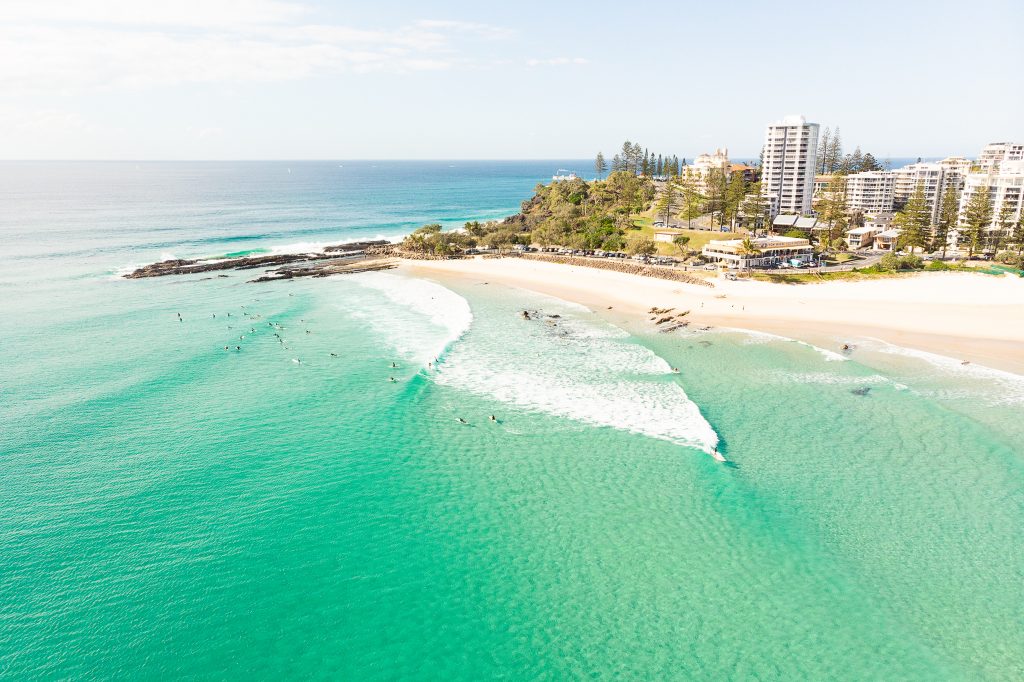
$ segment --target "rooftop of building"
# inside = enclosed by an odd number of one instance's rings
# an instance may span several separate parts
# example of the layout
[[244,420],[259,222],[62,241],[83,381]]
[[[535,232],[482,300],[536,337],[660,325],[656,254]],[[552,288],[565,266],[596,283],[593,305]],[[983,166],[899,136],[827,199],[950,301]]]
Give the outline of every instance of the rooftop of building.
[[794,215],[781,215],[774,217],[773,226],[778,227],[793,227],[799,229],[811,229],[817,225],[817,218]]
[[[749,239],[755,248],[763,251],[772,249],[789,248],[810,247],[809,239],[803,238],[780,236],[763,236]],[[730,252],[741,249],[746,239],[733,239],[731,240],[715,240],[707,243],[703,249],[715,249]]]
[[877,226],[869,225],[864,226],[855,228],[848,230],[848,235],[860,235],[868,233],[877,231]]

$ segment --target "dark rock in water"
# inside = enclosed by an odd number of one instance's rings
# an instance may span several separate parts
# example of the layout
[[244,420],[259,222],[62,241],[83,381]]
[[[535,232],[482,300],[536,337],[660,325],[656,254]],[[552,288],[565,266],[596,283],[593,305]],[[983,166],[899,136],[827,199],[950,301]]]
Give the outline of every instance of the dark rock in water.
[[866,396],[870,393],[871,387],[858,387],[860,388],[851,389],[851,393],[855,395],[862,396]]
[[265,267],[276,267],[294,263],[362,256],[369,255],[371,251],[383,249],[389,242],[382,241],[356,242],[325,247],[321,253],[275,254],[213,260],[209,259],[190,260],[182,259],[172,259],[150,264],[123,276],[130,279],[183,274],[193,274],[219,270],[250,269]]
[[555,319],[559,319],[562,317],[558,314],[552,314],[547,317],[549,317]]

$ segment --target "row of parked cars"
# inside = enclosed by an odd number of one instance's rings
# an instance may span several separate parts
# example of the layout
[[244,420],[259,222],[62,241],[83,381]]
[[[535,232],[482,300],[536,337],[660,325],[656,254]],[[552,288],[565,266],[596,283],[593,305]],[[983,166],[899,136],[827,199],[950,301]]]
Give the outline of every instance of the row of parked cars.
[[627,259],[631,258],[636,261],[652,264],[674,266],[681,262],[674,258],[662,256],[652,256],[638,255],[630,256],[624,252],[616,251],[573,249],[561,247],[543,247],[539,251],[554,254],[574,256],[600,258]]

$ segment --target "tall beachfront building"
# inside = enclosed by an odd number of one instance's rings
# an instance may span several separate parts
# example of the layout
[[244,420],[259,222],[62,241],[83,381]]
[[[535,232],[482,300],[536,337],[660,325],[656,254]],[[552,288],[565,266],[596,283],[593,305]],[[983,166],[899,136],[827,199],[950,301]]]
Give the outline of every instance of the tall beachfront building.
[[762,191],[770,203],[772,217],[779,214],[807,214],[811,212],[819,131],[819,124],[809,123],[801,115],[790,115],[767,127],[763,149]]
[[[966,209],[974,195],[979,192],[989,192],[993,213],[988,230],[993,231],[1000,229],[999,222],[1005,207],[1008,208],[1010,224],[1015,223],[1020,217],[1024,208],[1024,161],[1019,160],[1011,161],[1000,161],[998,172],[980,173],[973,173],[966,176],[960,202],[959,215],[959,224],[966,224]],[[1007,233],[1011,230],[1007,228]]]
[[894,188],[894,202],[896,208],[902,208],[919,185],[923,186],[925,200],[931,215],[932,225],[937,222],[944,191],[960,192],[964,177],[956,166],[939,163],[914,163],[892,171],[895,177]]
[[978,165],[982,173],[999,173],[1002,162],[1015,162],[1024,160],[1024,143],[1001,142],[986,144],[978,158]]
[[848,209],[857,210],[870,215],[889,212],[893,210],[895,179],[895,173],[891,171],[866,171],[846,176],[846,192]]

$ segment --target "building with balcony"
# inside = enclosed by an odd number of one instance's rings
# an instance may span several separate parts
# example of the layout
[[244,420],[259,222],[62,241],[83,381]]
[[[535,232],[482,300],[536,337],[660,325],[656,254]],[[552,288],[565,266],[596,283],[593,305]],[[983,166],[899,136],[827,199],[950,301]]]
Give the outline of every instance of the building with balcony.
[[866,226],[859,227],[852,229],[847,232],[846,240],[850,250],[862,250],[871,248],[875,237],[879,231],[876,226]]
[[1003,162],[1009,162],[1024,161],[1024,143],[1003,142],[989,143],[982,149],[977,162],[981,173],[998,173]]
[[874,242],[873,249],[883,251],[895,251],[901,231],[895,227],[878,233],[874,237]]
[[[989,193],[992,207],[992,218],[988,228],[991,232],[1000,230],[1000,217],[1003,216],[1004,208],[1008,208],[1011,225],[1020,219],[1024,205],[1024,161],[1004,161],[999,164],[999,172],[991,173],[971,173],[965,179],[963,192],[960,199],[958,225],[966,225],[966,209],[975,194],[983,191]],[[1010,232],[1011,227],[1004,232]]]
[[749,239],[759,254],[745,253],[743,245],[745,240],[739,239],[707,242],[701,252],[705,259],[733,268],[765,267],[792,260],[807,261],[813,256],[813,248],[808,239],[782,236],[769,236]]
[[769,203],[772,217],[781,213],[809,214],[812,208],[819,127],[817,123],[808,123],[803,116],[792,115],[767,126],[763,149],[763,161],[761,177],[762,190]]
[[937,221],[942,198],[943,191],[948,188],[952,191],[959,191],[959,187],[962,181],[962,175],[938,163],[915,163],[893,171],[895,180],[893,194],[894,207],[901,210],[919,185],[923,186],[925,200],[929,210],[932,224]]
[[686,167],[686,174],[695,180],[698,191],[705,192],[707,187],[707,182],[713,171],[720,171],[728,180],[731,170],[731,164],[728,158],[728,149],[716,149],[713,154],[703,153],[695,157],[692,164]]
[[958,174],[962,177],[970,173],[976,162],[964,157],[948,157],[937,162],[941,166],[948,172],[954,172]]
[[892,211],[894,202],[895,180],[895,174],[891,171],[867,171],[846,176],[846,192],[847,206],[849,210],[872,214]]

